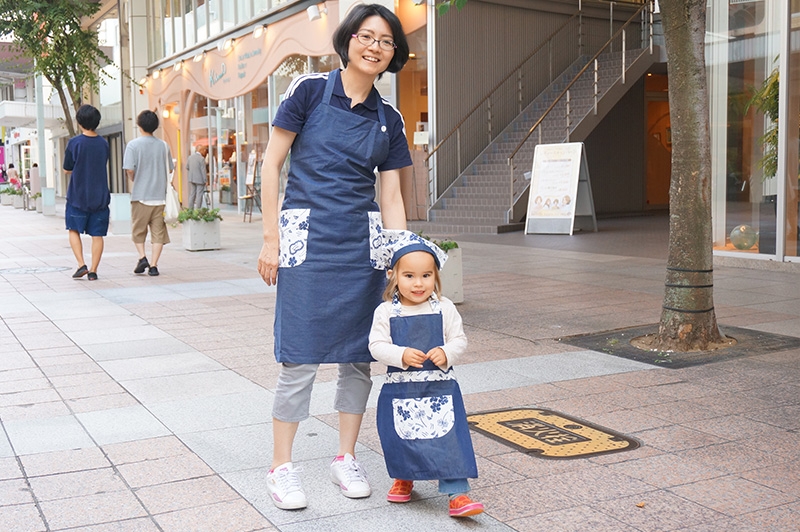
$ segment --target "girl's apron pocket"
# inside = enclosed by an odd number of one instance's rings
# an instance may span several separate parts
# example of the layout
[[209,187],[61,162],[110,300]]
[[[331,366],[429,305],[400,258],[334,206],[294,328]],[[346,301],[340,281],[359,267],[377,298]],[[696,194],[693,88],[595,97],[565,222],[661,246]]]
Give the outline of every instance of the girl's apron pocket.
[[452,395],[441,395],[437,396],[405,399],[396,398],[392,400],[394,427],[397,434],[402,440],[416,440],[440,438],[449,433],[454,428],[455,420]]

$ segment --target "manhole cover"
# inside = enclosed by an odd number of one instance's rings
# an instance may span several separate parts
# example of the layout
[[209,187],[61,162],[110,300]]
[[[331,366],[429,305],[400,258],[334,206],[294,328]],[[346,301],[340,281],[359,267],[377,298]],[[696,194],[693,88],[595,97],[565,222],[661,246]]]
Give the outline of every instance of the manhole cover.
[[609,429],[549,410],[525,408],[495,411],[469,415],[468,420],[472,429],[523,452],[549,459],[564,459],[583,458],[600,454],[632,450],[639,447],[639,442]]
[[56,272],[60,271],[69,270],[69,267],[30,267],[24,268],[16,268],[0,269],[0,275],[7,274],[35,274]]

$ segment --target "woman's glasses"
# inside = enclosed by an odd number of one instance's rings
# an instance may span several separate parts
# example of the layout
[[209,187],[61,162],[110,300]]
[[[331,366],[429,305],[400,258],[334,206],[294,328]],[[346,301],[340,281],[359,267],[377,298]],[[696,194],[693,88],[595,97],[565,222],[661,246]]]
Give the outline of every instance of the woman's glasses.
[[370,47],[374,43],[378,43],[379,47],[383,50],[388,51],[392,51],[397,47],[394,41],[385,39],[374,39],[371,35],[364,33],[359,33],[357,34],[352,34],[352,37],[356,39],[360,44],[366,47]]

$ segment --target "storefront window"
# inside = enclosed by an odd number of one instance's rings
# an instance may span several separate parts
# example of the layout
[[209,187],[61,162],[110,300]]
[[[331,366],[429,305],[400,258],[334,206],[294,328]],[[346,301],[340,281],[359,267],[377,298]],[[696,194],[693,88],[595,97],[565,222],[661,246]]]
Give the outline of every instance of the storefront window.
[[800,6],[800,0],[792,0],[790,5],[791,21],[789,73],[785,77],[788,81],[789,106],[788,111],[788,118],[786,199],[786,232],[785,253],[786,257],[800,257],[800,163],[798,152],[800,148]]

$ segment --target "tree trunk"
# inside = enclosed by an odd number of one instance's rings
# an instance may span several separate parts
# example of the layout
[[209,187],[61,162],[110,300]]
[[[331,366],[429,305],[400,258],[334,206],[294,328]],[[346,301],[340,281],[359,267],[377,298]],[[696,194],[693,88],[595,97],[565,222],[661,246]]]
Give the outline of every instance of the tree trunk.
[[76,134],[75,126],[73,120],[73,116],[76,111],[73,111],[68,102],[62,83],[54,83],[53,80],[49,80],[57,92],[65,117],[65,123],[70,137],[74,137]]
[[711,208],[711,164],[709,126],[709,109],[704,51],[706,0],[660,0],[668,63],[671,131],[673,153],[670,192],[670,225],[668,258],[664,300],[659,330],[650,347],[654,349],[674,351],[705,350],[712,344],[724,341],[716,321],[713,299],[713,251]]

